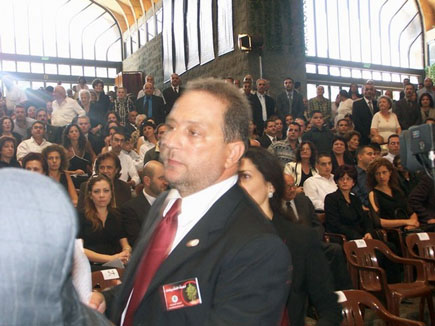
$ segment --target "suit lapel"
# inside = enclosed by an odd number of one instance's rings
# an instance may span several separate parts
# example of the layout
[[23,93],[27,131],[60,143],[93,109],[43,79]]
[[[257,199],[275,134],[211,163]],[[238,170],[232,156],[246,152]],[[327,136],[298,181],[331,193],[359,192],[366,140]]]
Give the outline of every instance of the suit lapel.
[[[209,248],[217,233],[221,229],[227,224],[234,210],[244,194],[237,184],[235,185],[220,198],[213,205],[208,211],[192,229],[188,233],[181,241],[159,268],[150,284],[144,299],[149,295],[153,293],[155,289],[163,285],[165,280],[181,265],[190,259],[196,254]],[[191,241],[196,239],[200,240],[197,246],[186,245]],[[198,275],[186,275],[186,278],[195,277]]]

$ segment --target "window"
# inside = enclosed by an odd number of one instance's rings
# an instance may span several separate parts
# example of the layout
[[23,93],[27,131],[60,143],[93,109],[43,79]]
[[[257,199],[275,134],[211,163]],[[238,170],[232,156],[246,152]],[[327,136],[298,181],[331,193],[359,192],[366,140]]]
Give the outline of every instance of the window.
[[308,83],[317,84],[323,78],[318,75],[329,75],[330,84],[347,88],[352,80],[361,85],[368,79],[372,79],[381,85],[388,83],[398,91],[402,86],[402,80],[407,75],[415,85],[423,74],[424,61],[423,34],[423,25],[418,3],[414,0],[404,1],[352,0],[304,0],[305,22],[305,41],[307,61],[306,68]]
[[[76,79],[69,76],[86,76],[95,77],[97,70],[102,78],[108,78],[107,72],[108,66],[116,71],[113,64],[118,64],[121,69],[122,49],[120,31],[114,18],[95,1],[87,0],[70,0],[66,1],[52,0],[13,0],[4,2],[0,11],[0,54],[10,54],[18,56],[16,60],[3,60],[1,68],[4,71],[21,73],[24,78],[28,75],[29,82],[22,80],[26,87],[33,85],[47,85],[51,83],[58,83],[59,75],[68,76],[68,80],[64,84],[76,84]],[[85,60],[110,61],[107,65],[103,63],[98,67],[87,67],[83,71],[83,65],[88,64]],[[83,64],[70,65],[68,61],[60,58],[81,60]],[[50,80],[37,80],[43,74],[47,75]],[[136,30],[135,46],[138,46],[138,39]],[[110,80],[103,81],[110,84]],[[24,57],[29,55],[35,57]]]

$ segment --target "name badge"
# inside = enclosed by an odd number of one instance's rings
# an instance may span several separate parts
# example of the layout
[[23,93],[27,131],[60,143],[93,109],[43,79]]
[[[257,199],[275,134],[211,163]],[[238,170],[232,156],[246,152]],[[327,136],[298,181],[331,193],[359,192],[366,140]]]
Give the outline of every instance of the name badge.
[[162,286],[165,303],[167,311],[198,305],[202,303],[199,285],[198,278],[193,278],[169,284],[167,284]]

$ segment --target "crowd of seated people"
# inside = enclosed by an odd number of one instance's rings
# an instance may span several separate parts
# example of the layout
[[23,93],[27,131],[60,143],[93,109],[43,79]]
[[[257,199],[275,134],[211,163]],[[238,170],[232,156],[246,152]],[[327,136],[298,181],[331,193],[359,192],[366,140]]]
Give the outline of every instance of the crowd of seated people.
[[[240,183],[275,226],[294,257],[294,285],[288,303],[288,312],[293,325],[301,325],[307,307],[302,303],[307,297],[317,310],[320,320],[339,320],[332,291],[351,287],[340,247],[326,249],[322,239],[325,225],[327,231],[344,235],[348,239],[371,239],[375,228],[400,227],[407,231],[435,225],[434,209],[426,209],[431,202],[426,195],[433,185],[420,175],[406,171],[400,163],[400,133],[413,125],[434,122],[434,109],[431,93],[421,93],[418,105],[415,99],[408,108],[417,112],[404,112],[401,105],[416,96],[416,90],[408,85],[404,88],[405,99],[395,102],[385,94],[376,99],[373,81],[366,82],[361,95],[353,83],[348,91],[341,89],[339,111],[333,112],[330,101],[323,96],[324,87],[317,87],[317,96],[304,104],[303,96],[295,89],[293,78],[285,78],[283,91],[269,89],[269,83],[263,79],[254,80],[247,74],[240,90],[250,103],[253,119],[250,123],[250,148],[240,167]],[[156,197],[169,186],[164,179],[164,166],[159,162],[159,141],[168,127],[163,122],[183,90],[179,76],[173,73],[169,87],[162,92],[154,87],[154,79],[149,75],[140,94],[129,94],[127,88],[119,87],[113,100],[105,94],[103,81],[96,79],[89,88],[82,80],[71,98],[60,84],[54,88],[52,99],[43,107],[35,107],[30,103],[17,103],[14,108],[4,108],[0,123],[0,167],[19,167],[49,176],[62,185],[79,212],[80,222],[79,236],[83,241],[84,251],[94,270],[104,268],[103,264],[116,260],[127,264],[148,210]],[[301,227],[304,208],[309,206],[313,225]],[[325,271],[322,275],[315,275],[318,269]],[[339,274],[342,282],[336,282]],[[270,94],[279,94],[276,99]]]

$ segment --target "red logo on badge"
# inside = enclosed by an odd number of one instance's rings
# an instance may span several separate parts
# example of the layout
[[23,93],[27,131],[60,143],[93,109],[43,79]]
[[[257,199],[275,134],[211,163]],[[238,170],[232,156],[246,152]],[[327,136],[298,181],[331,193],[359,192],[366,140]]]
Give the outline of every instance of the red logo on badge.
[[197,278],[195,278],[165,285],[162,286],[166,307],[167,310],[173,310],[191,306],[194,306],[202,303],[199,288],[199,283]]

